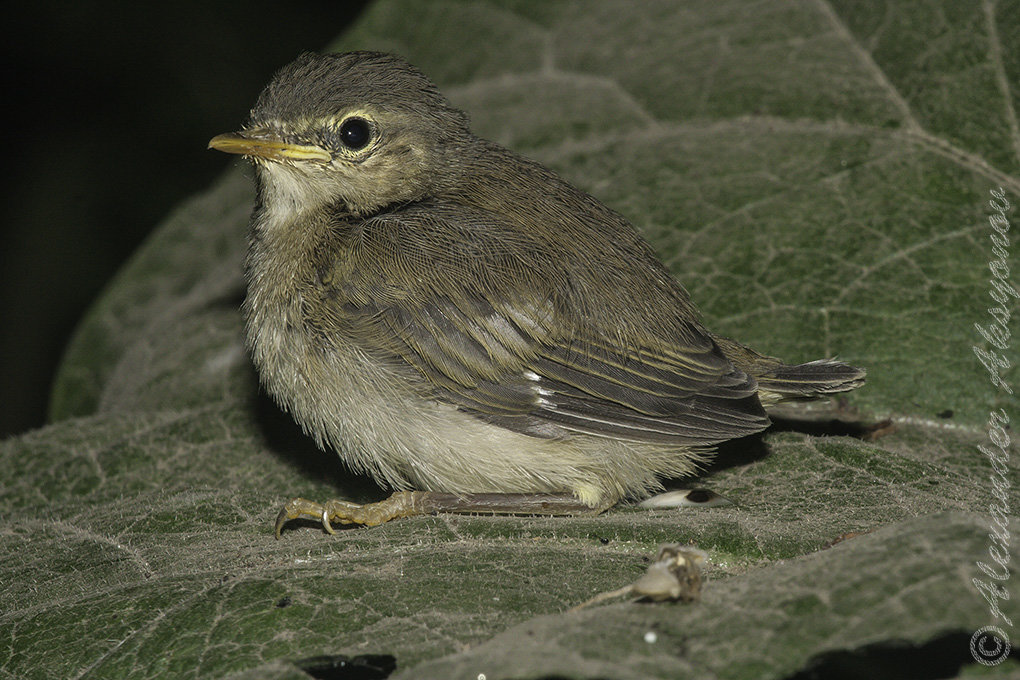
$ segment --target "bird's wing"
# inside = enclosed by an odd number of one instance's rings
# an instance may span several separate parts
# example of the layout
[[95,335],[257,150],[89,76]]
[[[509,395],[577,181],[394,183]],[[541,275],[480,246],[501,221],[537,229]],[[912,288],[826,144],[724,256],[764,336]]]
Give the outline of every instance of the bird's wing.
[[755,380],[732,365],[697,322],[674,316],[677,328],[636,333],[620,330],[629,324],[592,320],[588,307],[559,268],[570,265],[522,240],[522,236],[490,215],[461,210],[451,214],[432,208],[374,217],[347,233],[329,261],[333,269],[323,281],[329,328],[342,328],[345,339],[421,375],[435,396],[498,425],[537,436],[562,436],[574,431],[620,439],[702,447],[765,429],[769,421],[757,398]]

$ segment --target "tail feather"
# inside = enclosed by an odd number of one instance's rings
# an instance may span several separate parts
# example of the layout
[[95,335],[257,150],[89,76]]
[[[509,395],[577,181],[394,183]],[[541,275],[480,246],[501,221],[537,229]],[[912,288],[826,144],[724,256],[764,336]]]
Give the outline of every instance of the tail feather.
[[763,405],[768,406],[783,401],[820,398],[829,395],[852,390],[865,384],[866,370],[846,363],[828,359],[817,360],[797,365],[787,365],[775,358],[766,356],[726,338],[715,337],[718,346],[734,365],[755,377],[758,383],[758,396]]
[[759,386],[759,391],[766,390],[777,394],[784,399],[810,398],[849,391],[861,386],[865,383],[866,370],[835,360],[816,360],[807,363],[796,365],[782,365],[768,372],[756,376]]

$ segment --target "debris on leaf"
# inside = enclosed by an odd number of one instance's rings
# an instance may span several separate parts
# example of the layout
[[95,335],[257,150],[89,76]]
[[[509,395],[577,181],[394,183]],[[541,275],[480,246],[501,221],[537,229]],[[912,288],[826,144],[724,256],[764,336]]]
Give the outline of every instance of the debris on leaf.
[[616,590],[604,592],[567,611],[576,611],[601,602],[619,597],[635,596],[639,599],[657,602],[666,601],[692,602],[699,598],[702,583],[701,566],[707,559],[707,554],[703,550],[680,544],[668,544],[660,547],[656,561],[649,565],[647,572],[632,584]]
[[667,492],[653,496],[639,503],[637,507],[652,509],[691,507],[716,507],[734,505],[733,501],[709,489],[698,488],[692,489],[679,490]]
[[669,544],[661,547],[656,561],[650,565],[646,573],[631,586],[633,594],[655,601],[677,600],[687,602],[693,601],[699,598],[702,582],[700,565],[707,560],[707,553],[698,549],[678,544]]

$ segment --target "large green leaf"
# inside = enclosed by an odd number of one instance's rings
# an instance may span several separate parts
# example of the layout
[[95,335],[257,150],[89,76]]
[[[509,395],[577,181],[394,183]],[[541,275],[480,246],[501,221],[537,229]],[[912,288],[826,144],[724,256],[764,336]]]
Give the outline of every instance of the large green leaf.
[[[1015,397],[993,384],[972,348],[993,349],[973,327],[992,323],[991,260],[1019,263],[1013,248],[992,252],[993,191],[1020,202],[1020,75],[1018,2],[679,2],[404,2],[379,0],[334,47],[396,50],[423,68],[472,119],[476,130],[549,165],[632,219],[692,293],[711,329],[793,362],[835,355],[869,370],[867,386],[822,415],[893,423],[872,441],[786,430],[728,445],[702,482],[738,502],[736,507],[677,512],[619,508],[597,518],[424,517],[329,536],[298,524],[277,543],[270,522],[288,497],[378,499],[385,492],[348,474],[262,396],[242,346],[239,307],[245,227],[252,200],[250,172],[238,162],[215,187],[179,208],[125,267],[79,328],[54,389],[51,426],[0,444],[0,677],[306,677],[329,656],[382,666],[395,659],[398,676],[411,678],[664,677],[780,678],[855,664],[869,673],[898,659],[920,677],[979,674],[967,646],[975,629],[994,624],[1016,639],[1016,630],[993,613],[971,579],[988,580],[976,563],[993,563],[995,481],[1016,509],[1020,465],[1010,444],[1002,476],[976,446],[989,443],[989,414],[1020,415]],[[703,599],[692,605],[618,603],[566,614],[570,606],[634,580],[664,542],[693,543],[710,554]],[[1017,598],[997,603],[1015,624],[1020,618]],[[989,671],[1003,677],[1019,669],[1010,661]],[[1015,568],[1003,586],[1016,593]],[[1006,291],[1008,315],[1020,307]],[[1013,347],[996,352],[1016,364]]]

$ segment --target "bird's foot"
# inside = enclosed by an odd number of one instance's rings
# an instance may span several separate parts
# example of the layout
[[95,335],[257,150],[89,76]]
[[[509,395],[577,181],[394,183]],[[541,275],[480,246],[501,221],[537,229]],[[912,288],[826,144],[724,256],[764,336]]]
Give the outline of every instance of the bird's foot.
[[332,500],[320,503],[297,497],[284,505],[277,517],[275,525],[275,535],[279,540],[284,524],[295,519],[308,519],[320,521],[327,533],[334,534],[333,524],[361,524],[367,526],[376,526],[392,519],[444,512],[462,514],[567,515],[591,515],[598,514],[613,505],[613,501],[605,501],[593,506],[580,501],[572,494],[565,493],[537,494],[507,494],[493,493],[457,494],[416,491],[400,491],[382,501],[362,505],[342,500]]
[[279,540],[284,524],[295,519],[310,519],[320,521],[327,533],[334,534],[333,524],[359,524],[367,526],[375,526],[396,518],[427,514],[430,510],[418,506],[415,501],[426,494],[420,492],[403,491],[394,493],[387,499],[377,502],[362,505],[338,499],[330,500],[324,503],[319,503],[302,498],[294,498],[284,505],[277,517],[275,525],[275,535]]

